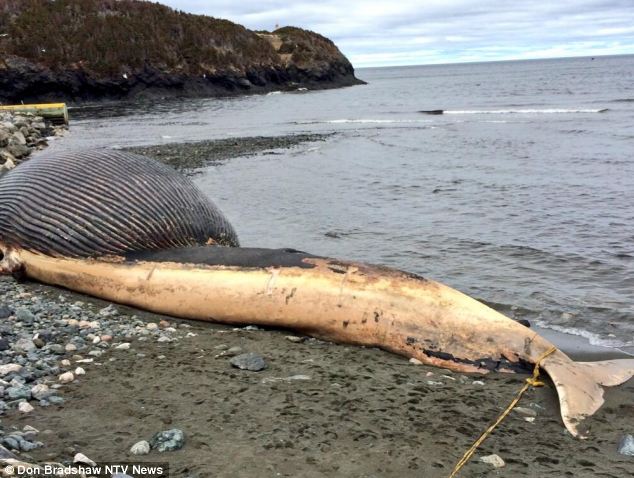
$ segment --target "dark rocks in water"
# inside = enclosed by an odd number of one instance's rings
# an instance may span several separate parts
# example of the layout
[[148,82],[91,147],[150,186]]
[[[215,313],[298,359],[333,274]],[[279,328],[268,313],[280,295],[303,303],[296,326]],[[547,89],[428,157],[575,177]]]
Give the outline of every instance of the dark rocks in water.
[[185,436],[183,431],[177,428],[156,433],[149,442],[151,448],[156,450],[159,452],[174,451],[182,448],[185,443]]
[[266,369],[267,365],[263,357],[258,354],[254,353],[246,353],[244,354],[238,355],[230,359],[229,362],[233,367],[243,370],[253,371],[257,372]]
[[634,436],[630,434],[626,434],[628,435],[623,436],[619,444],[618,449],[618,453],[622,455],[630,456],[634,456]]
[[526,327],[530,328],[531,326],[530,322],[526,319],[515,319],[518,323]]
[[445,112],[443,111],[445,110],[439,109],[435,110],[420,110],[419,113],[421,113],[431,115],[441,115]]

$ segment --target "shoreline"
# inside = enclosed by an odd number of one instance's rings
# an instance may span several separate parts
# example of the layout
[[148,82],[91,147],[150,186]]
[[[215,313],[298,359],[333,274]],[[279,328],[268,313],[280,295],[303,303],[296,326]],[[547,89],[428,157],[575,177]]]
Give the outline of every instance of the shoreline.
[[[446,477],[463,453],[517,393],[527,375],[503,374],[460,374],[429,366],[412,364],[405,358],[378,349],[329,343],[296,335],[291,331],[229,326],[161,316],[34,282],[17,283],[11,278],[0,278],[0,305],[12,310],[2,321],[6,349],[0,352],[0,368],[18,363],[22,368],[0,376],[4,394],[11,390],[1,422],[3,447],[16,442],[19,449],[6,450],[28,463],[59,462],[69,465],[78,452],[98,462],[170,462],[172,476],[218,476],[395,477],[407,476]],[[572,439],[561,422],[556,394],[552,385],[528,391],[518,407],[491,436],[461,472],[460,477],[500,476],[511,477],[558,475],[624,477],[631,468],[631,457],[617,454],[619,439],[634,430],[634,380],[619,387],[606,389],[606,405],[588,421],[594,434],[587,441]],[[237,157],[328,139],[329,135],[292,135],[276,137],[233,138],[220,140],[125,149],[148,154],[189,173],[199,167]],[[155,433],[176,428],[185,432],[185,445],[179,451],[134,456],[129,449],[142,440],[149,440]],[[577,358],[598,359],[614,358],[612,350],[596,350],[581,337],[562,334],[554,343]],[[253,352],[262,356],[268,365],[262,373],[239,370],[229,364],[232,354]],[[497,454],[507,463],[501,469],[480,461],[481,456]],[[534,329],[548,337],[555,331]],[[70,371],[73,380],[59,380]]]

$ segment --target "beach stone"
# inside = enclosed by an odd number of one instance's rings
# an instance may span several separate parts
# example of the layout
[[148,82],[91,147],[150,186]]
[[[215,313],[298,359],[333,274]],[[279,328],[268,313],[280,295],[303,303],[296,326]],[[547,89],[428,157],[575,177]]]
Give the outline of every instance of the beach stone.
[[85,375],[86,374],[85,370],[81,367],[77,367],[75,370],[74,374],[77,376],[81,375]]
[[34,386],[33,386],[30,391],[33,398],[37,400],[42,400],[47,398],[51,393],[51,392],[48,386],[44,384],[38,384]]
[[73,463],[77,463],[84,464],[92,466],[96,466],[96,463],[85,455],[81,453],[76,453],[73,459]]
[[10,373],[15,373],[20,372],[21,368],[22,370],[22,365],[13,363],[9,363],[11,364],[0,365],[0,376],[5,376],[9,374]]
[[21,338],[16,341],[13,345],[14,350],[19,353],[27,353],[36,349],[36,346],[31,339]]
[[5,395],[9,400],[27,399],[27,400],[31,398],[31,392],[29,388],[22,386],[13,386],[5,389]]
[[159,328],[158,324],[151,322],[147,324],[146,327],[147,330],[157,330]]
[[59,405],[63,404],[65,400],[61,397],[54,395],[50,396],[45,400],[49,403],[55,405]]
[[182,448],[185,442],[185,436],[183,431],[177,428],[156,433],[149,442],[151,448],[157,450],[158,452],[173,451]]
[[20,448],[19,441],[13,436],[9,436],[4,438],[3,437],[2,443],[7,447],[12,450],[19,450]]
[[33,411],[34,409],[34,407],[27,402],[25,401],[21,402],[20,402],[18,406],[18,410],[22,413],[29,413]]
[[630,456],[634,456],[634,436],[630,434],[626,434],[628,435],[624,435],[620,441],[618,448],[618,453],[622,455]]
[[7,306],[3,304],[1,305],[0,306],[0,319],[5,319],[13,315],[13,310]]
[[145,455],[149,453],[150,451],[150,445],[148,441],[144,440],[142,440],[133,445],[130,449],[130,453],[133,455]]
[[111,317],[118,315],[118,311],[116,307],[112,304],[104,308],[99,311],[99,315],[104,318]]
[[59,374],[58,380],[62,383],[69,383],[74,381],[74,374],[71,372],[67,372],[60,375]]
[[491,454],[491,455],[484,456],[480,458],[480,461],[491,465],[495,468],[501,468],[505,466],[505,462],[504,461],[499,455],[495,454]]
[[230,364],[234,367],[242,370],[255,371],[261,371],[265,369],[267,365],[263,357],[255,353],[245,353],[234,357],[229,360]]
[[291,342],[296,343],[301,343],[305,341],[305,337],[303,337],[288,335],[289,336],[285,336],[285,339]]
[[77,346],[71,343],[70,343],[65,346],[65,351],[68,352],[73,352],[77,350]]
[[60,344],[51,344],[48,346],[48,350],[52,353],[57,355],[61,355],[65,353],[65,347]]
[[0,445],[0,459],[4,460],[7,459],[17,459],[17,457],[6,448],[4,446]]
[[7,147],[7,151],[16,158],[20,159],[25,157],[29,155],[32,151],[25,145],[17,142],[13,142]]
[[120,350],[129,350],[130,348],[130,343],[125,342],[120,344],[119,343],[116,347],[115,345],[115,349]]
[[24,145],[26,144],[26,139],[24,135],[21,131],[15,131],[12,136],[13,141],[17,143],[17,144]]
[[23,307],[19,307],[15,312],[15,316],[18,321],[23,323],[26,325],[31,325],[36,319],[35,315],[31,311]]
[[4,351],[9,349],[10,348],[10,344],[9,340],[5,337],[1,337],[0,340],[0,351]]
[[409,361],[409,363],[416,365],[422,365],[422,362],[419,360],[415,358],[410,358]]

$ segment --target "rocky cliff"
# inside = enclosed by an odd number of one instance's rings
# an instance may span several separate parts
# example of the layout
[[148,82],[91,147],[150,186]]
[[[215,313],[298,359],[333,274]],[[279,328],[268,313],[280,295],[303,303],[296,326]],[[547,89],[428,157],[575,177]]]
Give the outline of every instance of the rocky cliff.
[[214,96],[304,87],[313,88],[329,88],[364,83],[355,77],[352,65],[330,40],[316,33],[292,27],[286,27],[270,32],[254,32],[229,21],[177,11],[157,3],[133,0],[3,0],[0,4],[0,102],[117,99],[144,96]]

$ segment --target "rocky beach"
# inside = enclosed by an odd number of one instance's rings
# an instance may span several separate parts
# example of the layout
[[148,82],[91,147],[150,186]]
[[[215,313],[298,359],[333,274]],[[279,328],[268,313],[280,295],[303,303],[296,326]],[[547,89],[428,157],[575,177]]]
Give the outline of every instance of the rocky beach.
[[[510,402],[527,376],[502,374],[479,375],[459,374],[423,365],[377,349],[333,344],[285,331],[188,321],[152,314],[39,284],[0,278],[0,455],[4,463],[169,463],[170,476],[196,477],[215,476],[392,477],[409,476],[446,477],[468,447]],[[553,385],[528,390],[520,404],[484,444],[459,476],[527,476],[624,477],[633,470],[634,383],[630,383],[606,390],[606,405],[589,420],[592,432],[590,440],[572,439],[561,422]],[[328,135],[294,135],[274,138],[239,138],[133,149],[191,173],[200,166],[313,141],[327,141]],[[45,145],[37,139],[51,134],[37,117],[3,117],[3,126],[8,133],[7,150],[16,144],[16,131],[22,132],[29,152]]]
[[33,151],[44,149],[52,138],[63,136],[67,128],[66,125],[53,125],[42,117],[29,114],[14,114],[0,111],[0,175],[12,169],[31,155]]

